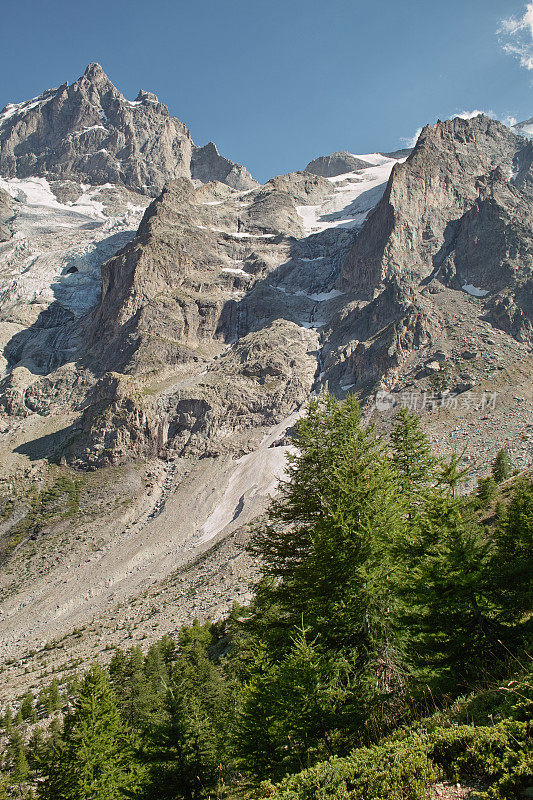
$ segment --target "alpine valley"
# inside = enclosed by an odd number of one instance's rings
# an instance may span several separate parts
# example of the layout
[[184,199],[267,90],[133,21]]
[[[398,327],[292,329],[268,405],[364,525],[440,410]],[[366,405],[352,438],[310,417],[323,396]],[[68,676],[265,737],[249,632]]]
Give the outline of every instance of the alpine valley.
[[284,471],[293,426],[311,397],[327,390],[339,398],[355,393],[367,418],[385,430],[402,404],[416,410],[438,453],[462,452],[472,482],[486,474],[497,452],[505,447],[519,472],[531,466],[533,306],[533,148],[531,120],[510,128],[483,115],[442,121],[424,128],[412,150],[370,154],[332,153],[260,186],[245,168],[220,155],[215,145],[196,146],[187,128],[149,91],[127,101],[94,62],[82,77],[25,102],[7,105],[0,113],[0,656],[3,664],[3,701],[40,686],[43,653],[49,670],[60,675],[98,656],[104,662],[115,646],[147,645],[193,619],[220,619],[235,602],[247,604],[258,567],[245,549],[253,522],[262,516]]

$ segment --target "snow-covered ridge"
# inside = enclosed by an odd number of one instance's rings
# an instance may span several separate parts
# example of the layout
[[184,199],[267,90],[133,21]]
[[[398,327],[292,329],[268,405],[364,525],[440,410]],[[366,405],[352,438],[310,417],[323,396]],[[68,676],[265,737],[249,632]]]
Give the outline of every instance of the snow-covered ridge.
[[512,127],[512,129],[516,134],[524,136],[528,138],[533,138],[533,118],[525,121],[517,124]]
[[32,109],[49,101],[56,90],[52,89],[44,92],[40,95],[32,99],[18,103],[9,103],[4,107],[0,113],[0,126],[13,117],[24,114]]
[[332,193],[321,205],[307,206],[298,206],[297,210],[307,235],[320,232],[330,228],[340,227],[345,228],[358,228],[363,224],[369,212],[381,198],[394,165],[402,162],[406,159],[393,159],[377,153],[354,156],[373,165],[369,167],[326,179],[332,184]]

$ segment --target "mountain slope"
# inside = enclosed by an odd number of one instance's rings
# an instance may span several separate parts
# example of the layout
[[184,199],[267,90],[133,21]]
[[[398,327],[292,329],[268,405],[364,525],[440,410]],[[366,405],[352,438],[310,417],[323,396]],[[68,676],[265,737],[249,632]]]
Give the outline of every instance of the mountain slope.
[[[531,283],[532,145],[487,117],[449,121],[425,128],[412,154],[332,154],[304,171],[275,177],[260,187],[210,145],[195,149],[187,130],[150,94],[126,102],[96,65],[91,65],[81,80],[3,113],[0,129],[0,222],[5,240],[0,243],[0,328],[4,372],[0,383],[1,533],[6,562],[0,573],[0,646],[7,658],[94,619],[93,638],[102,623],[112,644],[127,638],[128,616],[140,623],[146,603],[154,607],[154,622],[141,627],[148,639],[175,623],[174,616],[221,614],[236,596],[243,600],[252,567],[241,554],[248,524],[263,510],[282,470],[291,427],[311,394],[327,388],[340,396],[356,391],[367,415],[385,427],[399,404],[418,408],[440,452],[470,444],[466,456],[474,474],[482,474],[497,449],[507,445],[518,468],[531,463]],[[67,519],[35,511],[35,485],[45,495],[59,472],[80,483],[79,509]],[[201,589],[193,601],[175,575],[190,563]],[[5,680],[20,680],[16,665]],[[94,638],[82,643],[88,653]]]

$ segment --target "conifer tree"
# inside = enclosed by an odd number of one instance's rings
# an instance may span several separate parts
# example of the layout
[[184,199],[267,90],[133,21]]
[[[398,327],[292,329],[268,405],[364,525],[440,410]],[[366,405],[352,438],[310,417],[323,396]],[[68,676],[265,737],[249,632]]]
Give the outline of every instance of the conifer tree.
[[503,512],[493,538],[494,547],[488,571],[488,581],[493,599],[499,608],[503,619],[508,624],[517,625],[524,614],[530,613],[533,606],[533,486],[524,480],[519,480],[516,485],[509,505]]
[[294,635],[291,649],[280,663],[273,662],[264,646],[257,652],[255,672],[252,678],[244,687],[242,692],[235,744],[244,768],[261,778],[281,776],[288,771],[305,768],[320,758],[332,756],[330,737],[332,730],[336,730],[335,738],[336,754],[343,752],[338,729],[342,723],[340,718],[346,715],[349,698],[340,681],[335,680],[335,664],[325,659],[314,643],[308,640],[305,628],[301,628]]
[[478,479],[477,491],[476,494],[482,506],[487,506],[493,501],[497,493],[497,486],[496,482],[492,476]]
[[145,674],[144,667],[145,661],[142,650],[138,645],[125,652],[118,649],[115,653],[110,665],[110,675],[114,691],[116,695],[123,718],[131,728],[140,729],[147,723],[149,711],[151,707],[151,688]]
[[212,640],[208,629],[196,623],[190,628],[184,628],[180,634],[179,653],[173,666],[166,701],[166,714],[164,718],[155,722],[145,755],[150,767],[150,778],[145,786],[143,796],[148,800],[175,800],[179,798],[194,800],[205,796],[205,792],[216,783],[220,775],[220,767],[225,761],[229,738],[228,725],[230,710],[230,694],[219,670],[209,657],[208,648]]
[[[341,403],[328,395],[310,404],[309,413],[296,426],[295,443],[299,451],[290,458],[287,481],[281,485],[281,496],[273,502],[267,524],[258,531],[250,550],[260,558],[266,577],[259,586],[246,626],[250,633],[268,646],[274,664],[282,665],[292,650],[295,633],[303,624],[318,651],[327,659],[346,664],[341,687],[353,726],[389,724],[402,713],[402,698],[406,681],[404,642],[405,635],[399,623],[399,600],[397,585],[403,571],[393,557],[398,543],[405,532],[408,508],[402,482],[392,464],[385,441],[371,427],[362,426],[360,409],[353,397]],[[345,724],[331,718],[331,725]],[[271,675],[277,680],[276,668]]]
[[400,479],[403,488],[413,500],[413,503],[417,501],[418,495],[436,480],[438,462],[432,451],[431,445],[426,435],[422,430],[419,418],[402,407],[396,418],[395,423],[390,435],[393,454],[393,462]]
[[278,618],[278,627],[286,631],[285,646],[290,649],[293,633],[303,621],[320,646],[339,648],[356,646],[363,650],[381,646],[387,637],[386,628],[393,628],[393,612],[390,591],[391,566],[388,562],[389,547],[401,526],[405,508],[399,482],[390,465],[384,442],[371,427],[362,427],[360,409],[351,396],[342,404],[330,396],[310,404],[308,415],[297,424],[295,442],[299,452],[289,458],[288,478],[281,486],[281,497],[272,504],[268,523],[259,530],[250,549],[261,559],[267,581],[259,588],[256,604],[258,617],[267,614],[270,629],[275,623],[268,611]]
[[47,777],[39,789],[39,799],[48,800],[117,800],[126,796],[138,784],[138,770],[134,760],[133,741],[121,721],[116,702],[105,673],[95,664],[87,673],[82,683],[73,711],[65,717],[64,730],[59,745],[52,751],[47,766]]
[[13,720],[11,707],[8,703],[3,719],[3,725],[5,729],[6,734],[10,734],[12,730],[13,726]]
[[448,486],[439,494],[435,493],[418,520],[418,538],[405,553],[404,612],[404,625],[409,634],[409,649],[414,671],[422,685],[429,684],[435,690],[455,690],[466,686],[473,675],[479,672],[483,662],[493,651],[498,635],[485,590],[484,573],[489,555],[489,546],[473,515],[473,509],[469,500],[456,494],[458,482],[453,475],[454,465],[447,466]]
[[62,704],[57,680],[54,678],[51,683],[47,694],[46,705],[47,710],[50,714],[60,709]]
[[33,702],[34,698],[30,690],[24,696],[20,708],[22,719],[25,720],[29,719],[32,715],[33,711]]
[[42,729],[37,724],[33,730],[28,745],[28,762],[32,771],[40,771],[43,764],[46,752],[46,744]]
[[509,454],[506,449],[502,448],[498,452],[493,463],[492,472],[493,477],[496,483],[499,484],[511,477],[513,473],[513,469],[511,460]]
[[14,730],[9,738],[8,751],[8,758],[10,766],[10,779],[16,784],[23,782],[28,778],[29,772],[29,767],[23,738],[21,734],[18,730]]

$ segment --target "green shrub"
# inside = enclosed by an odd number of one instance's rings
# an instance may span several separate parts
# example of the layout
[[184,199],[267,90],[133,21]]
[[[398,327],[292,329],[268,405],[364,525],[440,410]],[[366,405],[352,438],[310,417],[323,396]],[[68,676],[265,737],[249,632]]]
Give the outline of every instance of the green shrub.
[[515,800],[533,781],[533,752],[529,722],[506,719],[492,726],[458,725],[438,727],[430,732],[425,727],[416,732],[400,733],[382,744],[358,749],[348,758],[334,758],[286,778],[277,785],[267,782],[261,784],[261,797],[275,796],[279,800],[425,800],[429,786],[440,779],[483,787],[469,796],[491,800]]
[[473,782],[487,785],[487,789],[477,793],[479,797],[499,799],[505,798],[514,799],[533,781],[533,752],[528,733],[528,723],[513,720],[504,720],[496,725],[489,727],[460,726],[437,730],[433,735],[429,756],[443,771],[446,778],[455,782]]
[[334,758],[295,775],[288,777],[276,787],[267,781],[261,785],[263,798],[274,795],[281,800],[422,800],[427,797],[427,787],[437,779],[437,771],[427,757],[427,742],[415,734],[402,741],[391,741],[372,747],[358,749],[347,759]]

